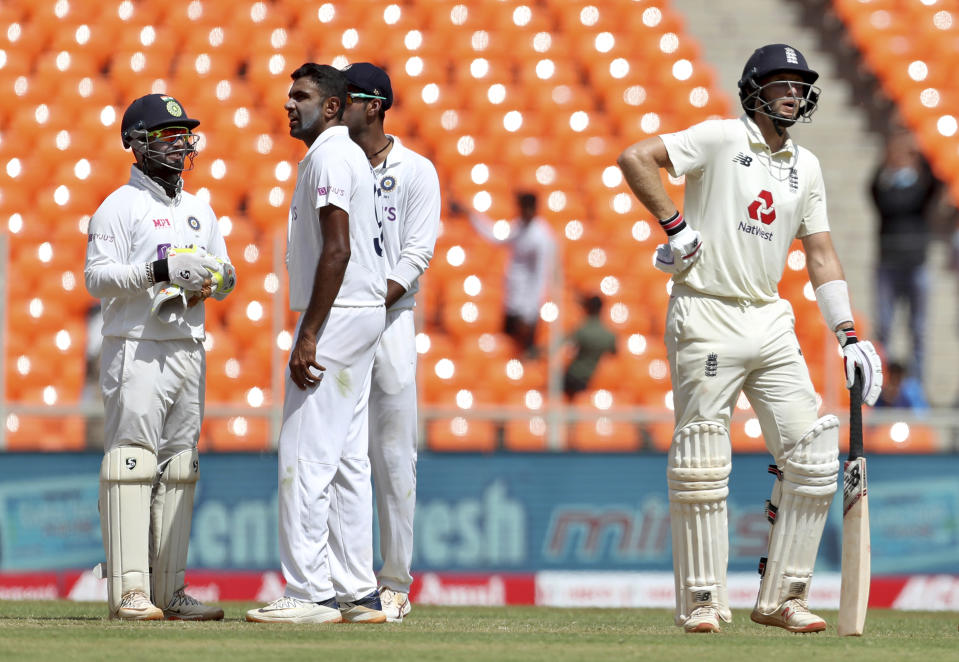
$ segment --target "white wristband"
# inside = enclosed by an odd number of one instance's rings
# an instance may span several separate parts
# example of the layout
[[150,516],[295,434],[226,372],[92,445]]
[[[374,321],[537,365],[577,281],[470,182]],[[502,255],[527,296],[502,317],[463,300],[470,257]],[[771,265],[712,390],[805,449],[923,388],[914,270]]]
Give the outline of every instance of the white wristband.
[[833,280],[820,285],[815,291],[816,300],[822,315],[831,331],[835,331],[840,324],[853,321],[847,283],[843,280]]

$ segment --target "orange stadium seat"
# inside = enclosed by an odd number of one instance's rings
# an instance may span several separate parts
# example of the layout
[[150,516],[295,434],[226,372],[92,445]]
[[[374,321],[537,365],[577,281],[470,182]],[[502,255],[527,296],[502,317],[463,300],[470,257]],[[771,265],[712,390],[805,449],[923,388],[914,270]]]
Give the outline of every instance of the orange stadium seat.
[[619,421],[601,417],[593,421],[581,421],[574,424],[569,445],[570,450],[585,452],[633,452],[640,449],[641,441],[639,427],[635,422]]
[[548,450],[547,421],[541,416],[532,416],[528,418],[519,418],[508,421],[504,426],[504,448],[518,452],[536,452]]
[[263,417],[241,416],[235,416],[228,418],[213,418],[207,417],[203,424],[201,435],[200,449],[214,451],[247,452],[268,450],[271,444],[269,420]]
[[440,419],[431,421],[426,425],[427,444],[430,449],[436,451],[469,452],[493,452],[497,446],[497,427],[493,422],[489,421],[471,419],[465,416],[458,416],[451,419]]

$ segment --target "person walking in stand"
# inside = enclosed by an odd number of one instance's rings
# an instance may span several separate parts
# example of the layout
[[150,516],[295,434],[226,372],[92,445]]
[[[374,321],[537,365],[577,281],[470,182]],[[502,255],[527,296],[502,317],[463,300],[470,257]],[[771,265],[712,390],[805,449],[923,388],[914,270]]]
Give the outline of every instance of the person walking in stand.
[[308,62],[294,71],[286,105],[291,135],[309,147],[298,167],[297,180],[289,212],[287,261],[290,309],[299,313],[286,379],[283,418],[278,445],[279,509],[279,546],[286,595],[261,608],[249,610],[245,618],[253,622],[313,623],[341,622],[385,623],[373,570],[372,533],[372,493],[368,447],[368,402],[374,353],[385,324],[386,267],[383,252],[383,235],[374,210],[374,178],[365,154],[352,140],[341,121],[346,103],[346,80],[340,69]]
[[455,200],[450,202],[450,211],[454,214],[465,214],[477,233],[491,243],[509,245],[510,255],[504,281],[505,291],[503,331],[512,338],[521,356],[535,358],[538,354],[535,342],[540,310],[549,293],[550,281],[555,266],[556,244],[552,229],[548,221],[538,214],[538,200],[535,193],[522,191],[516,194],[517,216],[510,224],[509,231],[504,237],[494,232],[494,223],[489,217],[471,208],[467,208]]
[[[870,342],[856,338],[847,285],[829,233],[824,184],[818,159],[793,141],[788,130],[798,121],[808,122],[819,100],[818,76],[798,50],[782,43],[758,48],[747,61],[738,87],[744,114],[737,119],[706,121],[679,132],[649,138],[626,149],[617,160],[634,194],[659,221],[669,240],[656,249],[655,265],[673,277],[665,334],[675,405],[675,430],[667,467],[676,591],[675,622],[689,632],[719,632],[721,621],[731,621],[726,582],[728,556],[727,487],[731,467],[730,416],[740,392],[744,392],[756,413],[774,464],[775,483],[766,509],[771,526],[768,553],[760,562],[761,583],[752,621],[796,632],[822,631],[826,622],[808,610],[807,600],[820,538],[837,483],[839,422],[834,415],[818,416],[816,395],[795,334],[792,308],[776,290],[792,240],[799,237],[805,249],[808,273],[826,324],[837,336],[843,353],[847,388],[858,370],[862,374],[864,402],[874,405],[882,386],[881,360]],[[670,200],[660,180],[659,168],[685,178],[684,216]]]
[[386,282],[386,327],[374,357],[370,402],[370,431],[369,452],[378,514],[380,549],[384,563],[377,576],[382,607],[389,622],[401,622],[411,609],[409,594],[412,581],[413,527],[416,492],[417,425],[416,354],[413,308],[421,274],[426,270],[433,255],[440,219],[440,192],[437,172],[429,160],[403,145],[398,137],[384,133],[385,112],[394,104],[391,82],[386,72],[370,63],[362,62],[349,65],[344,71],[349,85],[344,120],[354,141],[362,148],[375,172],[376,198],[385,239],[385,253],[389,271]]
[[192,169],[197,136],[191,132],[200,122],[188,116],[181,104],[171,96],[152,94],[134,100],[122,116],[121,136],[124,147],[132,150],[135,160],[128,183],[112,192],[91,217],[84,274],[87,290],[101,301],[103,319],[100,378],[105,410],[104,455],[100,473],[99,507],[106,561],[100,569],[107,582],[109,617],[125,620],[222,620],[223,609],[205,605],[184,592],[185,572],[199,462],[197,447],[203,415],[205,370],[203,301],[211,295],[220,300],[235,288],[236,279],[215,214],[208,204],[183,190],[182,172]]

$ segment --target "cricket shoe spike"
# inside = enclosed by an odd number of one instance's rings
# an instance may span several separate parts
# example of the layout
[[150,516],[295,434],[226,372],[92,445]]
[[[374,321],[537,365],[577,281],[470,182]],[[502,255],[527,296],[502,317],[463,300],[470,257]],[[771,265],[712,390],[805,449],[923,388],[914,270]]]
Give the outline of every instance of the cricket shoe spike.
[[185,593],[185,587],[175,591],[172,599],[163,612],[167,620],[205,621],[222,620],[224,616],[224,611],[218,607],[205,605],[195,598]]
[[250,622],[275,623],[291,623],[295,624],[310,623],[340,623],[343,619],[339,609],[336,600],[332,598],[321,603],[312,602],[284,596],[261,608],[249,610],[246,615],[246,620]]
[[110,618],[121,620],[163,620],[164,616],[163,611],[154,605],[149,599],[144,591],[137,589],[129,591],[122,596],[119,607],[116,612],[111,613]]
[[720,619],[719,612],[714,606],[708,605],[695,608],[683,625],[685,633],[718,633],[722,631],[719,624]]
[[406,615],[410,614],[411,608],[411,604],[408,593],[399,592],[386,587],[382,587],[379,589],[382,611],[387,615],[387,622],[396,623],[401,623]]
[[810,612],[804,600],[795,598],[784,601],[773,613],[766,614],[755,608],[751,614],[751,620],[762,625],[779,627],[791,632],[802,633],[823,631],[827,628],[824,619]]
[[354,602],[344,602],[340,604],[340,611],[345,622],[356,623],[365,623],[374,624],[387,622],[387,615],[383,610],[379,594],[374,591]]

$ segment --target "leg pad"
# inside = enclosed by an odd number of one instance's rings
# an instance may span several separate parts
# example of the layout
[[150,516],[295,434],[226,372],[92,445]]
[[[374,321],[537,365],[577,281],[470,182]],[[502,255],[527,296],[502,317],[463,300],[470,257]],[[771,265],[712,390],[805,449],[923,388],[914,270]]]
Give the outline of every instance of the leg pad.
[[101,529],[106,557],[104,576],[108,581],[108,601],[112,613],[117,613],[123,595],[132,590],[141,590],[148,596],[150,588],[150,577],[148,547],[151,495],[157,471],[156,457],[151,450],[137,446],[120,446],[107,451],[101,463],[99,497]]

